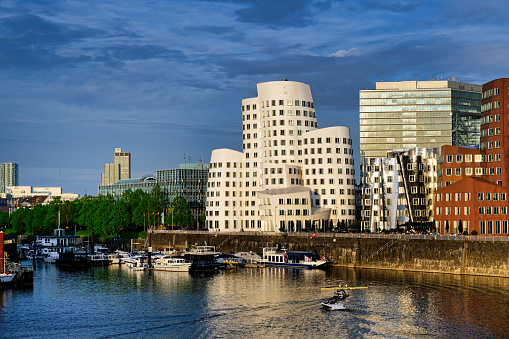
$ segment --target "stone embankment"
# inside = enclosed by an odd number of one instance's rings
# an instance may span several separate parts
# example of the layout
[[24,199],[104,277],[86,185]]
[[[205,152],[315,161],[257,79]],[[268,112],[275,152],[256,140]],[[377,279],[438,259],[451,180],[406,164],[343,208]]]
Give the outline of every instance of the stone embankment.
[[334,261],[334,265],[341,266],[443,273],[509,277],[509,241],[505,238],[408,236],[396,235],[381,236],[358,234],[314,234],[308,233],[273,235],[264,233],[252,234],[247,232],[223,233],[168,231],[156,231],[148,234],[149,242],[154,250],[170,246],[180,250],[195,245],[214,245],[220,252],[231,253],[242,251],[252,251],[261,254],[263,247],[280,247],[292,251],[310,251]]

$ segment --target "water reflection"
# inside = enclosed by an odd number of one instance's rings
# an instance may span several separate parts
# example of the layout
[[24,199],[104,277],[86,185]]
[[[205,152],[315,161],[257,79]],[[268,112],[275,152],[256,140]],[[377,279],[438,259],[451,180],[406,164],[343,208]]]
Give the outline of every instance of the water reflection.
[[[332,338],[446,338],[469,337],[497,338],[506,337],[509,306],[505,302],[509,294],[509,279],[488,277],[464,276],[410,272],[332,268],[327,271],[317,270],[300,270],[280,268],[248,269],[211,275],[193,276],[186,273],[156,271],[152,272],[134,271],[122,267],[96,268],[84,271],[63,271],[50,264],[40,264],[35,270],[33,291],[0,291],[0,327],[3,336],[11,338],[67,337],[178,338],[199,338],[222,337],[228,338],[309,337]],[[321,287],[337,286],[340,282],[352,286],[369,286],[368,290],[352,290],[345,303],[347,311],[330,312],[320,309],[320,301],[328,297],[332,291],[321,291]]]

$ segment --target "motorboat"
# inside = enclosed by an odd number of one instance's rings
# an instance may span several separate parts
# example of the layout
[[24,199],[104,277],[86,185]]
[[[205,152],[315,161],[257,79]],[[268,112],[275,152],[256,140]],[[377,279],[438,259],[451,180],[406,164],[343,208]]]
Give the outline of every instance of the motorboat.
[[137,255],[129,258],[125,258],[124,261],[126,267],[133,270],[145,270],[149,268],[148,257],[144,255]]
[[162,271],[181,272],[189,272],[192,263],[186,261],[184,258],[171,255],[166,255],[161,258],[156,260],[153,269]]
[[345,299],[350,295],[343,289],[337,289],[339,290],[335,291],[332,297],[321,303],[322,307],[328,310],[345,310],[346,308],[344,305],[341,301]]
[[321,303],[321,304],[323,308],[331,311],[340,310],[346,310],[346,308],[342,302],[340,302],[340,299],[335,298],[331,298],[326,301]]
[[193,248],[184,252],[184,259],[192,263],[190,270],[191,273],[208,272],[213,272],[217,271],[221,264],[217,262],[220,253],[216,251],[214,246],[198,246],[195,248]]
[[56,262],[59,258],[59,252],[55,251],[50,251],[46,253],[45,262],[50,263],[56,263]]
[[263,250],[263,256],[261,262],[267,266],[291,267],[312,269],[326,267],[330,262],[325,257],[319,258],[316,254],[311,252],[291,251],[287,251],[284,249],[280,249],[276,247],[265,247]]
[[242,260],[240,265],[246,268],[252,268],[265,267],[265,265],[262,261],[262,257],[256,253],[252,252],[238,252],[234,253],[234,255]]
[[88,262],[90,266],[108,266],[111,262],[106,254],[105,254],[97,252],[96,253],[88,254],[87,257]]

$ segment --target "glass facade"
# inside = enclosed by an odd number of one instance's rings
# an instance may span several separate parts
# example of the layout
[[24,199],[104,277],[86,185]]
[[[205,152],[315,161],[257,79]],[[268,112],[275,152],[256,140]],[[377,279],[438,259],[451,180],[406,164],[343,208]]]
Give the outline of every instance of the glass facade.
[[112,185],[103,185],[99,186],[99,195],[105,195],[110,194],[118,199],[122,196],[123,192],[129,189],[133,191],[140,189],[146,193],[150,193],[155,186],[159,185],[166,201],[169,203],[178,196],[184,197],[195,216],[203,213],[205,207],[208,171],[208,166],[203,164],[182,164],[179,169],[156,170],[156,178],[152,177],[148,177],[135,179],[128,179],[120,180]]
[[481,92],[476,92],[450,88],[431,89],[398,89],[366,90],[360,91],[360,145],[361,157],[372,158],[386,157],[388,152],[395,150],[409,149],[418,147],[437,148],[443,145],[450,145],[465,146],[478,144],[480,136],[480,124]]

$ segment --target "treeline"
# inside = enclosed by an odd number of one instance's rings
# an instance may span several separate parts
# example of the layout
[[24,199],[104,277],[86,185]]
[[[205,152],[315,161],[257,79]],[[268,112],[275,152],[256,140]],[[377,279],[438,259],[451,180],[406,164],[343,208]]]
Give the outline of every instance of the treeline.
[[7,228],[8,233],[32,235],[35,231],[38,235],[52,235],[54,230],[58,225],[58,214],[60,210],[60,226],[68,229],[67,234],[72,234],[76,231],[84,230],[91,231],[102,236],[113,236],[129,230],[144,230],[152,226],[162,225],[163,211],[165,215],[165,225],[181,227],[187,227],[193,225],[195,221],[187,202],[182,196],[176,197],[170,204],[166,204],[160,188],[157,184],[150,193],[145,193],[140,189],[133,191],[129,189],[125,191],[118,201],[112,195],[102,196],[88,196],[77,199],[71,202],[67,201],[62,202],[58,196],[48,205],[37,204],[33,209],[27,208],[19,208],[9,216],[7,212],[0,212],[0,226]]

